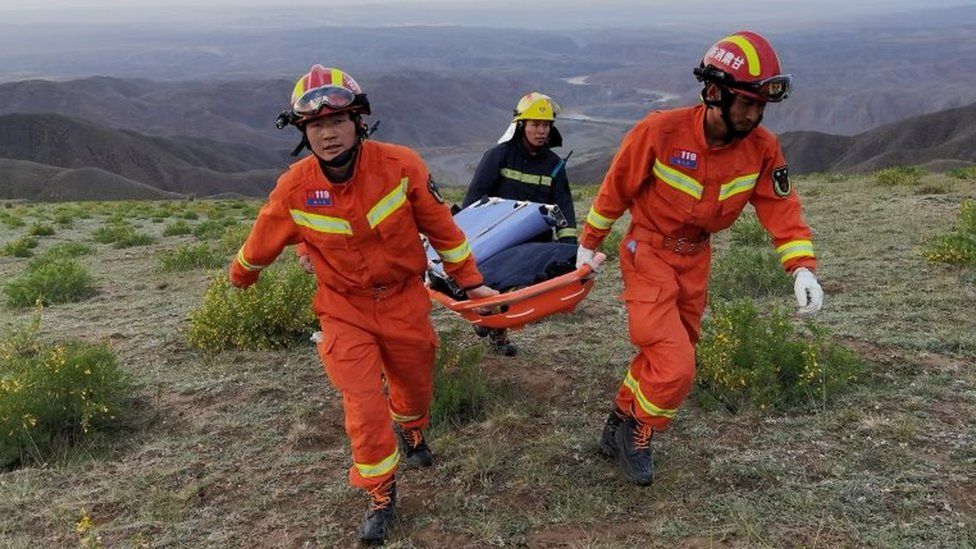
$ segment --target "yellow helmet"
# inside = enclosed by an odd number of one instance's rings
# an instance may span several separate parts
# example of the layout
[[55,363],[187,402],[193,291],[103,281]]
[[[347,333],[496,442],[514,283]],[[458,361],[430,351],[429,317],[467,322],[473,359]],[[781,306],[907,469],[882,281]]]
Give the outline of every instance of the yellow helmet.
[[513,113],[514,114],[513,123],[522,120],[543,120],[554,121],[561,109],[559,105],[547,95],[537,92],[530,92],[522,97]]

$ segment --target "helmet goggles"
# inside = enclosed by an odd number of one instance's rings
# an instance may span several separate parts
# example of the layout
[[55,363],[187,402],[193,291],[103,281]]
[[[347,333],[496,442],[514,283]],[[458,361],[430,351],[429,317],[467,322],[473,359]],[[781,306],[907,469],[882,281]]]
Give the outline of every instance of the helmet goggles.
[[742,92],[759,100],[770,102],[780,102],[789,97],[792,90],[792,76],[788,74],[781,74],[755,81],[744,81],[736,80],[731,74],[711,65],[694,69],[694,73],[700,81],[712,82],[736,91]]
[[295,114],[301,116],[312,116],[317,114],[324,108],[336,111],[350,107],[356,102],[356,93],[346,88],[338,86],[325,86],[310,90],[295,101],[292,107]]

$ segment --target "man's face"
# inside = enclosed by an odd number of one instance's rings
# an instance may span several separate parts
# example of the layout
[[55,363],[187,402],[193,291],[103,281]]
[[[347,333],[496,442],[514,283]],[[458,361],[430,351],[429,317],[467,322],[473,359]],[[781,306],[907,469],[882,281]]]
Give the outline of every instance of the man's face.
[[344,112],[327,115],[308,122],[305,127],[306,134],[311,150],[320,158],[326,161],[330,161],[356,144],[356,127],[349,112]]
[[767,102],[754,99],[741,94],[737,94],[729,109],[729,118],[733,126],[732,130],[742,135],[747,133],[754,129],[762,119],[766,103]]
[[549,136],[551,125],[551,121],[543,120],[526,120],[524,128],[526,141],[532,146],[538,148],[544,146]]

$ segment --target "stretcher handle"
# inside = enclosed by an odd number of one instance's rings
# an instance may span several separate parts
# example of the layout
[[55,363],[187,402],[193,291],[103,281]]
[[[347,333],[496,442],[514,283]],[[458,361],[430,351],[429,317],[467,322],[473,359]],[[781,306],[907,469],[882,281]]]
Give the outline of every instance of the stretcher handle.
[[[584,264],[575,271],[528,287],[515,292],[503,293],[495,296],[464,301],[455,301],[446,296],[449,308],[455,311],[460,312],[512,304],[549,291],[554,288],[577,282],[595,274],[590,265]],[[596,253],[593,261],[599,266],[605,262],[607,256],[602,253]]]

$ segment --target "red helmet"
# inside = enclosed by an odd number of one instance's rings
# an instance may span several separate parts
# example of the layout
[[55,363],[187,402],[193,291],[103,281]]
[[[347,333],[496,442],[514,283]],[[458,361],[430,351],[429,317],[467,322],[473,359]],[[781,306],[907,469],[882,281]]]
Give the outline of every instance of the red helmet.
[[715,83],[752,98],[760,101],[779,102],[788,97],[792,88],[792,76],[782,73],[778,56],[767,40],[759,34],[748,31],[741,31],[724,38],[713,45],[704,56],[699,67],[693,71],[699,81]]
[[370,115],[370,107],[366,95],[354,79],[342,70],[335,68],[326,68],[317,64],[312,66],[309,72],[299,78],[294,87],[291,98],[291,110],[283,113],[279,117],[278,127],[282,127],[289,123],[300,126],[313,119],[330,114],[350,111]]

